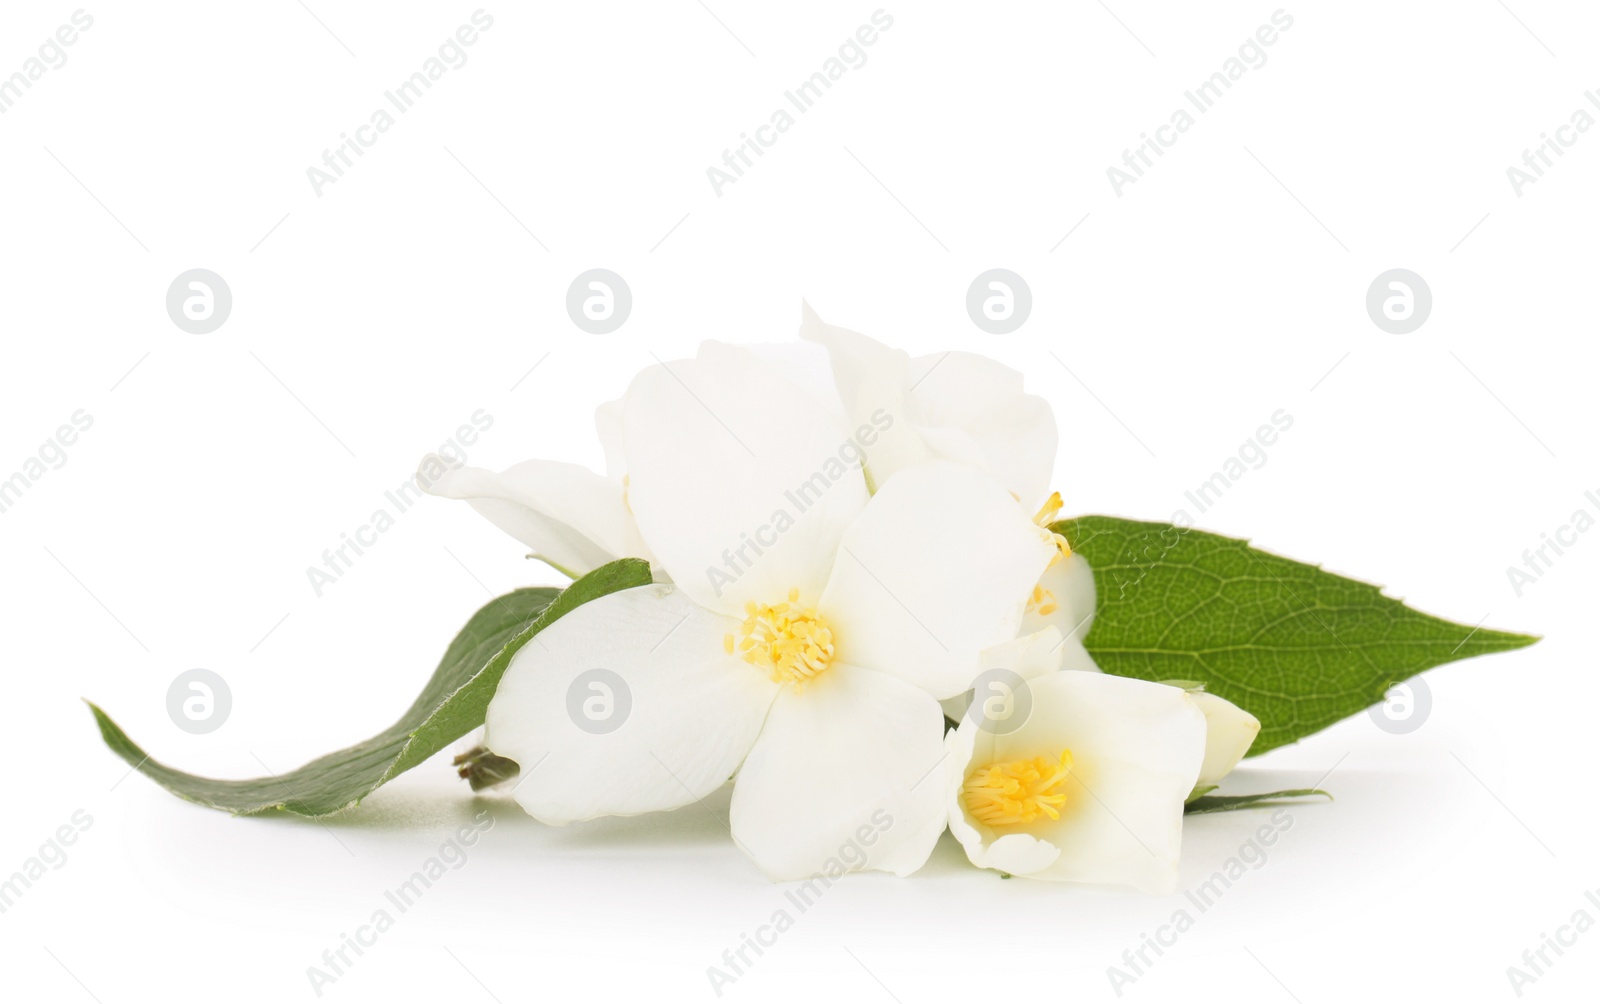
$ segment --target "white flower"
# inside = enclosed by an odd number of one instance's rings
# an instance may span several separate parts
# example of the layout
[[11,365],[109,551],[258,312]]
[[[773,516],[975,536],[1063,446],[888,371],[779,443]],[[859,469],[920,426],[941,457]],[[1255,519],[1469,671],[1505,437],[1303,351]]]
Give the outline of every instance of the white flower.
[[[1029,600],[1021,631],[1023,637],[1054,628],[1065,638],[1061,644],[1061,669],[1097,672],[1101,671],[1082,643],[1093,623],[1096,607],[1096,589],[1091,568],[1081,554],[1073,553],[1049,565]],[[1226,700],[1197,687],[1188,689],[1190,698],[1204,714],[1207,723],[1205,760],[1197,783],[1215,786],[1245,757],[1261,727],[1258,719]],[[945,703],[946,713],[964,712],[967,703]]]
[[905,467],[937,456],[967,463],[987,471],[1030,512],[1044,502],[1049,489],[1058,439],[1051,408],[1043,398],[1022,393],[1023,375],[987,357],[955,351],[913,358],[859,333],[825,323],[803,302],[801,337],[828,348],[839,395],[853,423],[865,423],[880,410],[896,417],[895,425],[866,450],[869,477],[878,485]]
[[[1049,491],[1058,438],[1052,411],[1046,400],[1023,392],[1023,375],[987,357],[961,352],[947,352],[913,358],[859,333],[824,323],[807,303],[802,303],[801,338],[827,347],[839,395],[853,421],[864,422],[880,412],[896,416],[896,423],[866,450],[869,479],[880,483],[905,466],[936,456],[980,466],[1005,487],[1040,527],[1048,527],[1062,509],[1061,495]],[[1087,562],[1057,536],[1061,559],[1052,563],[1040,581],[1031,586],[1023,634],[1055,625],[1068,640],[1070,668],[1093,669],[1080,644],[1092,622],[1095,600],[1093,579]]]
[[998,662],[1027,681],[1024,693],[1016,696],[1026,713],[1021,725],[1008,732],[980,711],[965,718],[948,740],[952,763],[946,787],[951,829],[974,864],[1022,877],[1129,886],[1156,893],[1172,892],[1176,885],[1185,799],[1196,785],[1206,748],[1206,718],[1183,689],[1105,674],[1055,671],[1057,633],[1053,628],[984,655],[988,663]]
[[[1002,488],[973,467],[939,460],[902,468],[870,499],[858,464],[868,432],[851,428],[835,406],[785,369],[742,349],[708,343],[696,359],[654,366],[637,377],[622,404],[620,428],[632,510],[656,560],[673,581],[603,596],[566,614],[517,654],[489,708],[487,746],[524,768],[514,796],[533,816],[554,823],[675,808],[702,799],[738,772],[728,820],[735,840],[771,878],[788,880],[816,874],[850,846],[850,865],[906,874],[922,866],[947,819],[938,771],[944,750],[938,701],[970,687],[980,652],[1017,634],[1027,594],[1055,550]],[[615,674],[627,691],[628,715],[613,731],[598,729],[569,710],[570,689],[595,668]]]

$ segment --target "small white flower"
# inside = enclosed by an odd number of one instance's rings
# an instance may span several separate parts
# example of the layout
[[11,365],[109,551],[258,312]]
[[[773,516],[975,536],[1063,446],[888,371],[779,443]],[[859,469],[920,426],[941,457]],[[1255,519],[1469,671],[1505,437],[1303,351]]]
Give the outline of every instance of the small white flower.
[[986,726],[983,713],[969,715],[947,739],[953,765],[946,782],[951,829],[975,865],[1029,878],[1131,886],[1158,894],[1172,891],[1176,884],[1185,800],[1197,782],[1206,747],[1206,717],[1180,688],[1094,673],[1055,671],[1051,642],[1060,639],[1053,628],[1037,636],[1018,640],[997,659],[1026,680],[1028,710],[1022,725],[1010,731]]
[[[1206,717],[1206,752],[1197,782],[1198,786],[1215,786],[1228,776],[1247,754],[1262,726],[1257,718],[1223,698],[1199,689],[1190,689],[1185,691],[1192,702]],[[1102,672],[1082,644],[1071,638],[1063,639],[1057,630],[1052,627],[1031,635],[1025,635],[1009,646],[999,646],[983,654],[979,669],[1000,668],[1009,669],[1018,659],[1014,645],[1025,645],[1030,647],[1045,644],[1048,649],[1059,649],[1059,655],[1052,652],[1052,667],[1064,670],[1097,673]],[[966,692],[940,701],[945,716],[959,722],[973,703],[974,692]],[[1053,667],[1056,658],[1060,660],[1060,667]]]
[[[514,796],[533,816],[554,823],[675,808],[703,798],[738,772],[728,821],[737,844],[773,879],[804,878],[853,844],[852,866],[908,873],[923,865],[945,823],[942,720],[936,700],[970,688],[980,652],[1017,634],[1025,596],[1056,550],[1003,489],[974,467],[935,460],[900,469],[870,500],[858,461],[859,437],[832,403],[786,369],[745,350],[708,343],[696,359],[653,366],[636,378],[622,405],[620,431],[629,480],[628,501],[653,555],[672,581],[603,596],[564,615],[515,656],[488,711],[487,746],[524,768]],[[631,707],[626,721],[610,732],[587,729],[568,711],[570,690],[580,675],[600,667],[623,680]]]

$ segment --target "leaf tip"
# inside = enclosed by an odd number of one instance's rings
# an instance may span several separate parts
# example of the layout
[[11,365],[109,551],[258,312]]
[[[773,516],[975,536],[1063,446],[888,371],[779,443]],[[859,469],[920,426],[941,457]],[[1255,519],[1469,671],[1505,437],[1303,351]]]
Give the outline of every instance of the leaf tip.
[[1473,655],[1510,651],[1528,647],[1543,640],[1545,636],[1516,632],[1483,629],[1470,632],[1458,647],[1458,651],[1473,639],[1482,639]]
[[106,711],[94,702],[86,697],[80,697],[81,701],[87,706],[94,718],[103,738],[110,744],[112,734],[121,733],[120,729]]

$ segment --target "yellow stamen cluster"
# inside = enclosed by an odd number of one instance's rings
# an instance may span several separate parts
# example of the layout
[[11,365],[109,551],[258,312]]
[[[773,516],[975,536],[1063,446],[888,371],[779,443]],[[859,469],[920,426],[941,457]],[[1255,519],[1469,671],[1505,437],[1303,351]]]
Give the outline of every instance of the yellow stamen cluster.
[[1059,608],[1054,593],[1040,584],[1036,584],[1027,604],[1027,612],[1047,617]]
[[1056,546],[1058,553],[1052,558],[1051,565],[1072,553],[1070,544],[1062,534],[1050,530],[1050,526],[1055,520],[1064,504],[1059,492],[1053,492],[1034,517],[1034,522],[1048,532],[1052,543]]
[[1070,750],[1063,749],[1057,760],[1045,756],[992,764],[974,771],[963,784],[963,796],[969,811],[976,820],[990,827],[1020,825],[1034,822],[1042,814],[1053,820],[1061,818],[1059,808],[1067,802],[1068,795],[1056,791],[1071,771],[1073,760]]
[[835,653],[834,633],[814,608],[799,606],[799,589],[790,589],[786,602],[773,605],[761,605],[751,601],[745,605],[746,618],[740,627],[737,639],[731,632],[724,639],[725,650],[731,654],[737,652],[747,663],[767,670],[774,682],[791,684],[797,693],[803,690],[804,684],[822,672],[830,665]]

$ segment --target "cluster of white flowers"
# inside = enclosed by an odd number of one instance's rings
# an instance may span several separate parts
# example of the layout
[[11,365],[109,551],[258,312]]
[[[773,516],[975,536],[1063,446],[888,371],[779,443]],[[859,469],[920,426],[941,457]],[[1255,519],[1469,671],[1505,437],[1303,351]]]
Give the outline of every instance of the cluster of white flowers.
[[[524,768],[513,795],[530,814],[551,825],[690,805],[733,780],[729,825],[736,844],[773,880],[803,879],[822,871],[844,845],[860,847],[851,867],[909,874],[922,867],[948,827],[974,864],[1022,877],[1126,885],[1159,892],[1175,887],[1185,799],[1228,773],[1250,747],[1260,723],[1235,706],[1203,691],[1100,674],[1082,644],[1096,609],[1090,567],[1050,525],[1062,503],[1049,489],[1058,436],[1049,404],[1023,392],[1022,375],[983,356],[954,352],[916,358],[823,321],[805,307],[800,342],[777,345],[704,344],[695,358],[655,365],[637,375],[624,397],[597,410],[608,473],[534,459],[499,473],[457,466],[430,490],[468,503],[551,565],[575,577],[623,556],[649,559],[656,582],[603,596],[567,613],[515,656],[488,711],[486,745]],[[625,725],[612,731],[587,728],[567,710],[572,683],[597,667],[621,677],[632,703]],[[971,702],[975,679],[999,669],[1025,690],[1025,714],[999,728]],[[946,712],[961,720],[947,735]]]

